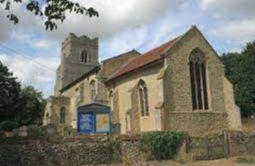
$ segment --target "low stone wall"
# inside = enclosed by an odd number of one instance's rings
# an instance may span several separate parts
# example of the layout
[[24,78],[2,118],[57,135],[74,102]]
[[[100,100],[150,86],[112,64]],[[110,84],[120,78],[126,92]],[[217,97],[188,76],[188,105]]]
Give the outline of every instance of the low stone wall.
[[229,147],[229,152],[230,156],[243,155],[247,155],[245,154],[251,155],[255,155],[255,133],[249,133],[234,131],[229,131],[228,133],[228,137],[229,143],[228,141]]
[[[134,136],[119,136],[93,135],[91,136],[83,136],[50,138],[48,137],[42,139],[26,137],[12,137],[8,138],[4,137],[0,137],[0,166],[74,166],[103,164],[126,163],[130,165],[137,161],[143,161],[152,159],[149,152],[145,153],[140,150],[140,137]],[[214,151],[217,151],[216,155],[218,155],[218,147],[222,150],[222,154],[226,153],[226,155],[220,155],[222,157],[241,155],[249,154],[250,155],[255,155],[255,134],[249,134],[241,132],[228,131],[224,136],[216,136],[213,138],[208,138],[204,141],[205,138],[200,138],[190,137],[191,139],[186,138],[183,145],[184,149],[179,151],[181,153],[199,155],[196,148],[199,148],[204,154],[208,155],[210,159],[215,158],[210,156],[214,155]],[[222,147],[227,147],[226,152]],[[215,149],[211,147],[215,145]]]
[[70,166],[70,165],[74,166],[104,164],[121,163],[124,157],[130,159],[134,160],[138,160],[140,155],[139,148],[139,141],[136,139],[113,139],[109,140],[109,137],[97,137],[97,139],[92,138],[88,139],[89,138],[76,137],[64,139],[46,140],[39,140],[17,137],[10,138],[0,138],[0,165],[3,166]]
[[222,131],[227,130],[227,114],[223,112],[171,112],[169,115],[169,125],[167,129],[172,130],[180,131],[189,133],[189,135],[199,137],[203,137],[213,135],[222,134]]

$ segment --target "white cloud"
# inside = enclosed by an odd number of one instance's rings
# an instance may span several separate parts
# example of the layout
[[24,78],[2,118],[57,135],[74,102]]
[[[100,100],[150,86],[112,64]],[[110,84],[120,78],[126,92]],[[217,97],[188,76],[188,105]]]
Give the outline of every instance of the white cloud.
[[[54,57],[40,57],[34,58],[31,60],[29,60],[21,57],[24,57],[20,55],[14,55],[0,54],[0,61],[10,69],[10,71],[14,73],[14,74],[23,85],[32,85],[42,91],[46,94],[46,96],[52,93],[53,85],[53,83],[55,79],[55,70],[54,70],[57,66],[59,62],[59,59]],[[45,91],[45,89],[48,85],[52,88],[51,91]]]
[[25,32],[19,31],[14,31],[11,36],[11,39],[18,41],[24,44],[26,44],[26,46],[32,47],[40,49],[53,49],[57,47],[59,47],[60,44],[55,41],[40,37],[36,37],[35,34],[23,33]]
[[[15,5],[14,9],[16,14],[19,16],[20,20],[19,24],[15,26],[10,23],[10,21],[5,18],[1,18],[0,27],[1,25],[0,40],[6,40],[11,32],[18,28],[19,29],[30,30],[34,32],[46,33],[49,37],[55,39],[59,42],[70,32],[74,32],[79,35],[86,34],[92,37],[98,36],[101,37],[108,37],[129,27],[139,26],[148,22],[165,13],[167,10],[176,8],[183,0],[171,0],[173,1],[165,0],[127,0],[123,1],[117,0],[92,0],[74,0],[80,3],[87,7],[94,7],[100,14],[99,18],[90,18],[87,16],[82,15],[78,15],[73,13],[69,14],[67,11],[67,18],[63,24],[60,23],[58,26],[58,30],[53,32],[45,32],[44,30],[43,19],[39,17],[34,17],[32,13],[25,11],[24,6],[19,5]],[[5,17],[4,11],[0,10],[0,15]]]
[[[161,16],[160,20],[156,20],[152,21],[149,23],[134,27],[127,28],[126,30],[121,32],[122,33],[116,33],[113,37],[102,40],[100,50],[101,57],[104,59],[129,51],[133,49],[135,49],[143,53],[151,49],[156,47],[165,42],[179,35],[189,28],[185,26],[184,31],[180,28],[178,28],[178,21],[174,18],[175,16],[172,18],[169,17],[168,13],[165,15]],[[177,31],[175,30],[178,29]]]
[[203,9],[207,9],[210,5],[216,2],[216,0],[202,0],[201,5],[202,10]]
[[31,34],[21,33],[23,32],[18,31],[14,31],[11,35],[12,38],[15,39],[19,40],[20,41],[27,41],[31,40],[32,36]]
[[204,10],[212,9],[219,13],[221,13],[222,16],[231,18],[234,17],[239,17],[243,16],[246,17],[250,17],[250,18],[254,17],[255,12],[254,7],[255,9],[255,1],[253,0],[201,0],[200,7]]
[[212,30],[211,31],[211,32],[214,36],[222,38],[226,40],[231,43],[237,43],[239,44],[249,42],[255,39],[255,19],[247,19],[243,20],[233,21],[222,25]]
[[33,44],[31,45],[37,48],[50,49],[48,48],[52,47],[58,43],[48,40],[40,40],[30,43]]
[[59,30],[52,32],[47,32],[48,36],[63,40],[63,36],[66,36],[70,31],[80,35],[85,34],[91,37],[97,37],[95,36],[104,37],[111,37],[115,34],[131,27],[141,26],[162,15],[167,11],[175,8],[184,0],[175,0],[171,1],[167,0],[127,0],[123,1],[115,0],[105,0],[107,1],[97,0],[92,1],[90,0],[76,0],[85,6],[91,6],[98,10],[99,14],[99,18],[89,18],[85,16],[81,15],[72,14],[68,14],[66,19],[64,23],[59,25]]
[[[16,12],[20,18],[20,23],[15,26],[5,18],[4,12],[0,10],[0,25],[1,29],[0,34],[0,41],[5,42],[10,38],[9,46],[15,49],[26,50],[20,54],[25,52],[32,56],[37,53],[39,58],[34,58],[35,61],[47,65],[51,65],[55,69],[59,60],[61,42],[66,37],[69,32],[73,32],[79,35],[87,35],[90,37],[100,37],[100,50],[101,60],[135,48],[142,52],[146,51],[172,38],[188,29],[190,25],[197,24],[208,36],[215,43],[214,47],[227,51],[232,50],[237,50],[248,41],[254,40],[255,32],[255,21],[254,17],[255,13],[255,1],[251,0],[240,0],[236,1],[230,0],[199,0],[195,1],[173,0],[127,0],[123,1],[117,0],[75,0],[87,7],[91,6],[99,11],[100,18],[90,18],[86,16],[67,13],[67,18],[64,23],[58,25],[58,30],[51,32],[44,31],[43,18],[35,17],[30,12],[24,12],[25,9],[17,5],[15,7]],[[55,77],[55,71],[51,72],[44,69],[28,61],[17,56],[9,56],[1,54],[0,60],[5,59],[5,62],[24,84],[31,84],[35,85],[48,94],[53,91],[53,84]],[[51,57],[44,55],[55,55]]]
[[27,31],[32,30],[34,33],[36,28],[37,29],[39,24],[43,25],[41,18],[37,17],[34,17],[34,16],[31,12],[27,11],[25,6],[23,4],[24,4],[30,0],[24,0],[22,4],[22,5],[19,4],[21,3],[16,3],[12,2],[11,10],[14,14],[18,16],[19,20],[19,23],[15,25],[11,21],[6,18],[6,16],[8,13],[8,12],[4,10],[4,8],[3,4],[0,4],[0,18],[1,20],[0,25],[1,29],[0,34],[0,41],[5,41],[9,39],[14,31],[15,33],[18,29],[27,30]]

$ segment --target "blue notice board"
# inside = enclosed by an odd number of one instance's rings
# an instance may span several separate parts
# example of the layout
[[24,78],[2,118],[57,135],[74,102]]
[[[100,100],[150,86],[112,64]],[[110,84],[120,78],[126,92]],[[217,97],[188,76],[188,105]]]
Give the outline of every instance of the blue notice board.
[[78,107],[77,125],[78,133],[82,134],[101,133],[111,133],[111,120],[110,107],[103,105],[95,103],[91,103],[93,104],[90,104]]
[[78,119],[78,131],[81,133],[93,133],[94,131],[95,122],[94,121],[95,117],[94,119],[94,114],[92,113],[85,113],[79,112]]

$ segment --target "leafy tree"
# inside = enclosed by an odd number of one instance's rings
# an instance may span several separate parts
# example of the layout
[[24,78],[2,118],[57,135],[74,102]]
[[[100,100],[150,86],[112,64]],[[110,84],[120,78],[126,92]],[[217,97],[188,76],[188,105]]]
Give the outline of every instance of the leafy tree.
[[234,87],[235,97],[236,102],[237,104],[240,108],[242,117],[248,117],[252,115],[255,115],[255,41],[251,43],[248,43],[241,53],[231,53],[223,54],[222,59],[225,66],[225,71],[226,75],[232,83]]
[[45,18],[44,22],[46,30],[50,29],[51,30],[57,29],[57,25],[56,22],[59,21],[63,22],[65,20],[66,16],[66,12],[73,12],[77,14],[84,14],[89,16],[90,17],[95,16],[99,16],[98,12],[93,8],[92,7],[88,8],[82,7],[79,3],[75,3],[70,0],[31,0],[27,1],[21,0],[0,0],[0,5],[1,3],[5,6],[4,10],[8,11],[7,18],[15,24],[19,23],[19,18],[14,13],[11,9],[13,9],[11,7],[14,3],[21,4],[25,3],[26,9],[31,12],[36,16],[40,16]]
[[0,130],[7,131],[11,131],[16,128],[18,127],[18,126],[17,122],[12,121],[8,120],[1,122],[0,125]]
[[6,121],[2,124],[7,124],[8,127],[10,123],[10,121],[14,123],[18,123],[18,125],[41,124],[41,122],[46,101],[43,97],[43,96],[42,92],[37,91],[34,87],[30,86],[29,86],[22,88],[16,77],[15,78],[11,72],[10,73],[7,67],[5,66],[0,62],[0,122]]
[[36,124],[40,125],[42,122],[42,118],[44,109],[46,102],[46,101],[43,97],[43,96],[42,92],[37,91],[34,87],[30,86],[26,86],[28,87],[24,87],[21,92],[21,110],[17,116],[17,121],[18,119],[19,124],[23,125]]
[[20,84],[10,71],[9,71],[7,67],[5,66],[0,62],[0,121],[7,120],[14,120],[15,117],[13,115],[19,110],[20,98],[21,89]]

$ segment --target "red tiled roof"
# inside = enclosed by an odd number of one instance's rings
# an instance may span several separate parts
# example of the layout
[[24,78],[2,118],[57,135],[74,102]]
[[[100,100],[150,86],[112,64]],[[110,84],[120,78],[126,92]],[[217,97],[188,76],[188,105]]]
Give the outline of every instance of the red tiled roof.
[[107,80],[111,80],[121,76],[129,72],[137,69],[146,65],[157,61],[160,59],[161,59],[161,54],[167,49],[173,46],[174,44],[180,37],[177,37],[167,42],[160,46],[149,51],[148,52],[141,55],[133,58],[131,59],[125,64],[116,72]]

